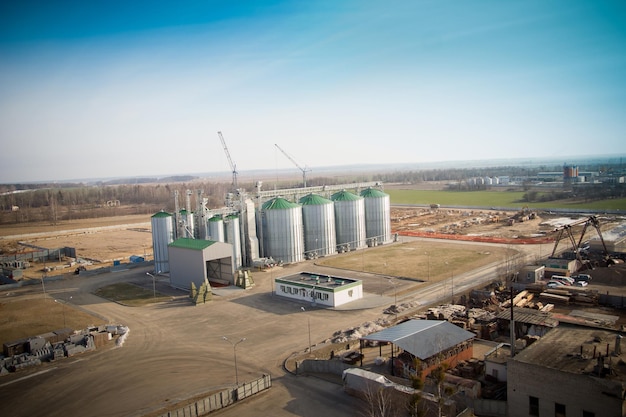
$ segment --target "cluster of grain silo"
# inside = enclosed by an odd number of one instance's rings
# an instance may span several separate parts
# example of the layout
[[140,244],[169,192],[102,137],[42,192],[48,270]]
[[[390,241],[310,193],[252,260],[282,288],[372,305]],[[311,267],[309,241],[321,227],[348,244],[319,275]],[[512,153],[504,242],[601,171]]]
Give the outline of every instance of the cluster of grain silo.
[[[230,195],[230,203],[224,208],[212,210],[199,203],[197,212],[178,210],[178,204],[175,198],[175,215],[163,212],[156,213],[152,218],[155,271],[168,272],[168,245],[177,238],[203,239],[232,244],[233,250],[232,259],[235,268],[250,267],[255,261],[270,258],[281,263],[293,263],[391,242],[390,207],[389,196],[373,186],[379,183],[369,183],[351,187],[338,185],[284,190],[262,191],[258,185],[256,203],[243,192]],[[357,194],[346,189],[363,190]],[[187,192],[189,206],[191,192]],[[282,191],[289,199],[279,194]]]
[[331,195],[328,199],[312,192],[299,199],[299,204],[287,200],[281,197],[274,197],[263,204],[259,213],[259,225],[263,256],[288,263],[355,250],[391,242],[390,204],[389,196],[382,191],[372,188],[367,188],[358,195],[343,189]]

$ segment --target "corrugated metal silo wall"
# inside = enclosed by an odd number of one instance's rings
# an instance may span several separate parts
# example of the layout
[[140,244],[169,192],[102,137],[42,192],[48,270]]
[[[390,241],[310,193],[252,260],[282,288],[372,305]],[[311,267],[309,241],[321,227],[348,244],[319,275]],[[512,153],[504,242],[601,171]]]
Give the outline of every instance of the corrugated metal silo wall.
[[208,222],[208,234],[207,236],[209,240],[221,242],[225,242],[224,220],[220,219],[221,220],[210,219]]
[[304,242],[302,212],[302,207],[298,205],[297,207],[285,209],[270,209],[264,210],[263,218],[264,224],[264,256],[273,258],[277,261],[288,263],[301,262],[304,258]]
[[362,248],[366,246],[365,219],[364,199],[361,198],[356,200],[342,201],[334,201],[336,226],[336,238],[338,246],[344,245],[348,245],[351,250]]
[[366,236],[368,239],[375,238],[378,243],[387,243],[391,241],[390,199],[390,198],[388,195],[383,197],[364,197],[365,211]]
[[233,216],[229,216],[224,220],[225,228],[225,241],[233,245],[233,259],[234,259],[236,268],[240,268],[242,265],[242,261],[240,241],[240,232],[239,217]]
[[155,272],[169,272],[169,265],[168,244],[174,241],[174,225],[172,216],[166,217],[155,217],[151,218],[152,235],[153,245],[154,268]]
[[302,211],[304,230],[304,239],[305,251],[308,253],[313,251],[317,252],[317,256],[326,256],[336,253],[335,211],[333,202],[327,204],[307,205],[302,206]]

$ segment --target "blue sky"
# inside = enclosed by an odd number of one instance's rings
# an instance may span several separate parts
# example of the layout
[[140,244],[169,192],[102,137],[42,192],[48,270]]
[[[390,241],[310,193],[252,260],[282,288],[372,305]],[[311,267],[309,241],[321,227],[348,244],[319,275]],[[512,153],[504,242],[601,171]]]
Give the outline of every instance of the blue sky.
[[516,158],[567,158],[579,155],[624,154],[626,125],[626,2],[561,0],[517,1],[249,1],[128,2],[112,1],[4,2],[0,10],[0,183],[130,176],[155,176],[231,170],[216,132],[221,130],[239,171],[297,169],[273,144],[278,144],[302,166],[317,167],[351,164],[410,163],[417,168],[427,162]]

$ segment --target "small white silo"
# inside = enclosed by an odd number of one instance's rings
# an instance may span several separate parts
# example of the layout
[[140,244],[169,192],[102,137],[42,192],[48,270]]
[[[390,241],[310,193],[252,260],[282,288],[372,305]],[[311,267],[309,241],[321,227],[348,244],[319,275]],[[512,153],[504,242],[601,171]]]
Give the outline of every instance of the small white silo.
[[233,245],[233,259],[235,263],[235,267],[238,269],[241,268],[242,264],[241,239],[240,232],[239,216],[233,214],[228,216],[224,219],[225,231],[225,242]]
[[151,217],[151,222],[153,249],[154,265],[154,272],[169,272],[169,266],[168,245],[174,241],[175,233],[173,216],[166,212],[162,211],[155,214]]
[[195,238],[194,233],[194,217],[192,212],[185,210],[187,209],[181,209],[180,214],[181,228],[182,238]]
[[220,242],[225,242],[225,238],[224,221],[221,215],[215,215],[208,220],[208,230],[207,239],[210,240]]

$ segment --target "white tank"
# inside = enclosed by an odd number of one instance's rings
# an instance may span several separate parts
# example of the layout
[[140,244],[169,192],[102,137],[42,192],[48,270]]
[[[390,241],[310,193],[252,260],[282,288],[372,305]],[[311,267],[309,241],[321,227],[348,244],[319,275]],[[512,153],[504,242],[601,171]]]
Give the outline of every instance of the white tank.
[[391,226],[390,203],[390,199],[389,195],[377,189],[369,188],[362,191],[361,195],[364,199],[366,236],[369,246],[374,246],[391,242]]
[[332,195],[331,199],[334,203],[335,212],[336,234],[337,247],[339,252],[364,248],[366,245],[365,220],[364,198],[343,190]]
[[180,211],[180,220],[182,224],[181,226],[182,236],[180,237],[187,238],[194,238],[194,217],[192,212],[186,210],[185,208]]
[[224,223],[222,216],[217,215],[212,217],[208,220],[208,232],[207,239],[210,240],[220,242],[225,242],[225,238]]
[[166,212],[162,211],[155,214],[151,217],[151,224],[153,248],[154,268],[155,273],[161,272],[162,273],[169,272],[169,266],[168,245],[174,241],[175,233],[173,216]]
[[241,241],[240,230],[239,217],[235,215],[229,215],[224,219],[225,229],[225,241],[233,245],[233,259],[235,263],[236,269],[238,269],[242,266],[241,247]]
[[323,256],[331,255],[336,253],[336,244],[335,221],[334,203],[332,201],[315,194],[310,194],[301,198],[299,202],[302,206],[302,212],[304,232],[305,257],[311,259]]
[[298,204],[290,202],[279,196],[264,203],[262,207],[262,219],[264,250],[265,257],[271,257],[280,262],[287,263],[301,262],[304,258],[304,243],[302,213],[302,207]]

